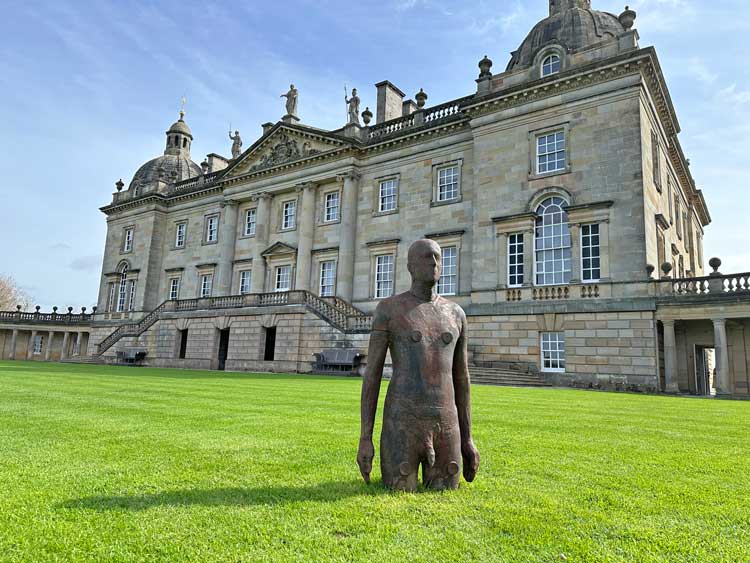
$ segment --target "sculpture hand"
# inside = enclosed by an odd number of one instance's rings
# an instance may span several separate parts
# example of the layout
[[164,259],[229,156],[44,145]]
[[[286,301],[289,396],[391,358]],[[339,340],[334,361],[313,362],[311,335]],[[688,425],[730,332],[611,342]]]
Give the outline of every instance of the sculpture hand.
[[470,440],[462,445],[463,469],[463,473],[464,477],[467,482],[472,482],[476,476],[479,466],[480,460],[480,456],[478,451],[472,440]]
[[370,483],[370,474],[372,470],[372,463],[374,456],[374,447],[371,439],[367,438],[361,438],[357,458],[357,462],[364,481],[368,484]]

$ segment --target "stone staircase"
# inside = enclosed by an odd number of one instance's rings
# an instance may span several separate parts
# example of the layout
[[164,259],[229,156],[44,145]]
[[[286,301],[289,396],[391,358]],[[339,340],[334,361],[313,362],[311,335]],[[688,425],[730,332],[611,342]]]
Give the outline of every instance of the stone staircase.
[[95,364],[102,365],[106,363],[104,360],[99,357],[91,356],[87,356],[85,357],[78,357],[68,358],[64,360],[61,360],[61,363],[72,364]]
[[509,365],[507,366],[483,366],[469,365],[471,384],[505,386],[528,387],[546,387],[550,386],[538,372]]

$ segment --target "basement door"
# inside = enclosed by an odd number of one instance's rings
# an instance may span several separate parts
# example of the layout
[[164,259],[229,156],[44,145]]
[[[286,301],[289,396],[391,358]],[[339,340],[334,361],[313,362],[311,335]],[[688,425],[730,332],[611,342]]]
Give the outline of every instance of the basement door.
[[218,356],[218,371],[224,371],[226,367],[226,361],[228,356],[230,329],[225,329],[220,331],[219,345]]

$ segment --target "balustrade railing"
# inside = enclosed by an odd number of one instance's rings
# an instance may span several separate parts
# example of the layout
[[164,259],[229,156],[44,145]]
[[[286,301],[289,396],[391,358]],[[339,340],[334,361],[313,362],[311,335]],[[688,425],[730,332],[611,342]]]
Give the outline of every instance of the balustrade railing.
[[415,123],[415,119],[414,114],[388,121],[372,127],[369,130],[369,138],[373,139],[386,136],[409,128],[413,127]]
[[0,314],[0,322],[10,323],[41,324],[90,325],[92,320],[92,314],[70,314],[30,312],[10,311],[2,311]]
[[461,113],[460,104],[460,100],[458,100],[430,108],[425,111],[424,120],[425,123],[430,123],[441,120],[446,118],[455,116]]
[[690,278],[671,280],[665,280],[661,283],[668,287],[672,295],[683,296],[731,295],[733,294],[750,293],[750,273],[740,273],[742,274],[718,275],[695,278]]

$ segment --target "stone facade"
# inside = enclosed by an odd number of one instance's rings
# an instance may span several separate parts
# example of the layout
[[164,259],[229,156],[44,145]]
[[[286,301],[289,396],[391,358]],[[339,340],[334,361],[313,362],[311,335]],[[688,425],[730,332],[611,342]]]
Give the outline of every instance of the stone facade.
[[[192,134],[182,118],[168,130],[165,155],[144,165],[126,191],[118,191],[106,207],[108,230],[97,312],[89,341],[89,354],[112,358],[117,350],[138,346],[148,350],[147,362],[154,366],[310,372],[312,354],[333,347],[367,348],[366,319],[381,297],[409,289],[406,252],[412,241],[432,237],[450,257],[447,294],[465,308],[469,320],[473,360],[476,365],[524,365],[553,384],[630,390],[698,392],[687,374],[693,328],[665,334],[660,305],[689,296],[676,280],[704,280],[703,232],[711,219],[701,192],[696,186],[678,140],[679,126],[654,48],[640,48],[631,10],[617,16],[592,10],[588,2],[550,3],[550,16],[538,24],[515,53],[505,73],[492,74],[492,62],[485,58],[473,94],[432,107],[414,104],[390,81],[379,82],[376,124],[324,131],[287,118],[263,126],[263,135],[235,160],[210,155],[201,167],[189,160]],[[562,349],[563,368],[549,369],[545,338],[552,338]],[[732,366],[739,366],[742,353],[733,323],[727,335],[732,344]],[[560,209],[547,237],[543,210],[553,202]],[[738,372],[730,392],[747,393],[747,370]],[[275,360],[263,360],[270,328],[275,328]],[[280,290],[296,292],[287,303],[275,308],[272,295]],[[180,358],[181,332],[187,330],[185,358]],[[668,353],[680,345],[685,351],[679,362]],[[750,289],[744,277],[731,292]],[[334,294],[339,300],[326,304],[317,297]],[[186,169],[202,171],[185,179]],[[694,306],[683,298],[681,310]]]

